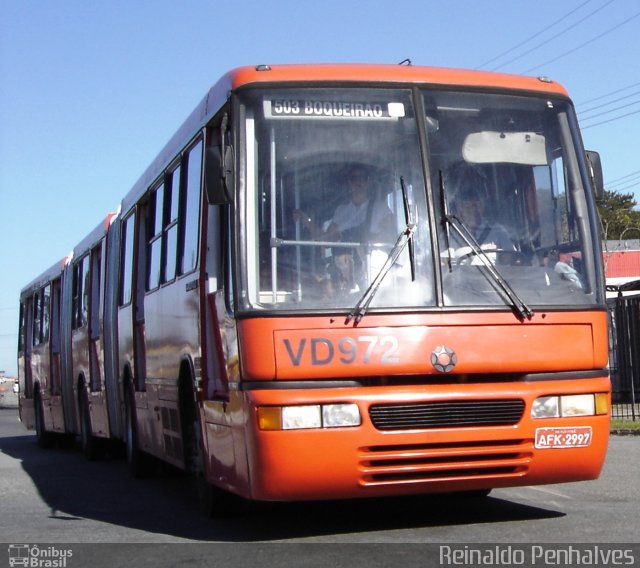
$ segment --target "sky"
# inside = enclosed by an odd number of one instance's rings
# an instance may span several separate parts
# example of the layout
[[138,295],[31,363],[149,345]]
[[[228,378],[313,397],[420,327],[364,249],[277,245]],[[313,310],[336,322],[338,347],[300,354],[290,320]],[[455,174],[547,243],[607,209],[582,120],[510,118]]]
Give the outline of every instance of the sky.
[[0,370],[15,376],[19,290],[58,261],[113,210],[213,83],[227,70],[243,65],[290,63],[397,63],[409,58],[413,64],[488,70],[553,78],[565,86],[576,105],[586,147],[601,153],[606,188],[632,194],[640,204],[640,3],[636,0],[360,0],[248,0],[0,0]]

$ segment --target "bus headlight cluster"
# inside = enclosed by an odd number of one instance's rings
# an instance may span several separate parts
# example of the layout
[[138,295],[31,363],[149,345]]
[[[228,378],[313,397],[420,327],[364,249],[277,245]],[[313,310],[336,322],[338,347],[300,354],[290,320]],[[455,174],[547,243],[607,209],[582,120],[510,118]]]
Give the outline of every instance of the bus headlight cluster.
[[532,418],[555,418],[579,416],[588,416],[608,414],[609,410],[607,393],[595,393],[596,394],[561,395],[540,397],[535,400],[532,407],[531,414]]
[[352,403],[339,403],[335,404],[258,407],[258,422],[260,430],[282,430],[351,427],[361,425],[361,416],[357,405]]

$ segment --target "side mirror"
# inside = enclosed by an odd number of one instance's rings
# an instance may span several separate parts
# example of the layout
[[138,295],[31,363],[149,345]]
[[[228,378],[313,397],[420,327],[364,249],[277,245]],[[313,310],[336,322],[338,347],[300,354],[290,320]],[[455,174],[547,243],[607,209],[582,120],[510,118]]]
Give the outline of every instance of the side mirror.
[[604,197],[604,185],[602,167],[599,153],[592,151],[586,151],[586,155],[592,187],[595,195],[596,200],[602,200]]
[[233,171],[233,153],[230,146],[224,147],[224,157],[222,154],[222,150],[220,146],[211,146],[206,148],[205,153],[205,168],[204,179],[208,202],[213,205],[220,205],[230,203],[233,199],[234,176]]

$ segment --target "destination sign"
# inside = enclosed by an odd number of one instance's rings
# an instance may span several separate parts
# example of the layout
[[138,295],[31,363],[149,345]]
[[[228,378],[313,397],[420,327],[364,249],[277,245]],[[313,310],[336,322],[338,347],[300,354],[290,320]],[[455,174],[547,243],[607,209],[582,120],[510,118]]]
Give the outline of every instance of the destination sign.
[[266,118],[338,119],[361,120],[395,120],[405,116],[405,108],[403,103],[397,102],[387,102],[339,101],[304,99],[273,99],[264,101],[264,112]]

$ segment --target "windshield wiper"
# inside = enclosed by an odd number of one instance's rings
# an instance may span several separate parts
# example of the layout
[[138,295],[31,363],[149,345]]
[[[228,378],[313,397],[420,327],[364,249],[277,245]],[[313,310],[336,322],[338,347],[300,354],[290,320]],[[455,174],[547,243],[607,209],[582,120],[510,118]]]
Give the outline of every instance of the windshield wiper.
[[447,257],[449,272],[452,272],[452,266],[450,250],[450,234],[448,218],[449,218],[449,211],[442,170],[440,170],[439,173],[440,192],[441,202],[441,212],[445,243],[445,249],[447,252]]
[[491,259],[487,254],[461,219],[456,216],[449,213],[442,174],[440,173],[442,220],[444,226],[447,249],[447,254],[450,272],[452,270],[451,263],[451,251],[449,245],[449,227],[451,227],[462,239],[471,250],[475,256],[479,258],[483,264],[477,268],[484,269],[483,273],[490,275],[493,281],[508,298],[511,302],[511,306],[520,320],[530,319],[535,315],[533,311],[518,294],[515,290],[501,274]]
[[407,243],[409,255],[411,274],[411,282],[415,281],[416,275],[415,248],[414,242],[412,237],[416,227],[417,223],[413,216],[413,212],[409,201],[409,197],[403,176],[400,176],[400,184],[402,193],[406,227],[405,228],[405,232],[411,227],[413,227],[411,233],[408,237]]
[[369,307],[382,282],[405,248],[409,246],[409,251],[411,274],[411,280],[415,281],[416,272],[415,259],[415,251],[413,238],[417,225],[414,221],[407,190],[403,177],[401,175],[400,182],[402,192],[406,226],[400,233],[397,238],[396,242],[391,250],[388,254],[386,260],[374,279],[356,304],[346,317],[345,324],[348,324],[353,318],[355,326],[361,321]]

